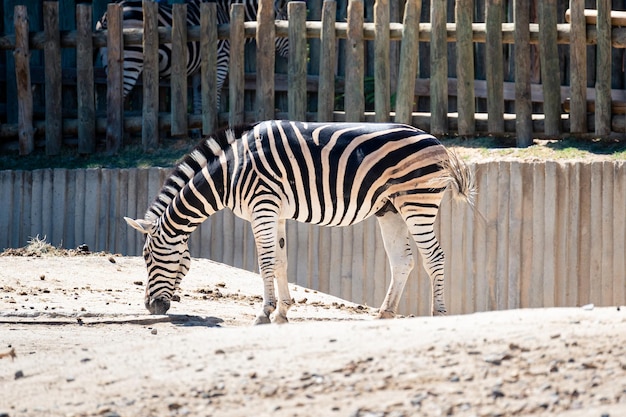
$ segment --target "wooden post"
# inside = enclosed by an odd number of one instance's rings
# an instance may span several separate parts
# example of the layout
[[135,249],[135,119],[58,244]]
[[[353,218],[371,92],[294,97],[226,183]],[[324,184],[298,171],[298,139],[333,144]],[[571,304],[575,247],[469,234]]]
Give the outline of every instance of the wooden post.
[[421,0],[408,0],[405,5],[402,34],[402,38],[400,58],[400,66],[398,80],[398,87],[396,97],[396,107],[395,122],[402,123],[410,124],[412,121],[412,113],[415,96],[415,85],[418,68],[419,58],[419,20],[421,12]]
[[448,127],[447,113],[448,109],[448,70],[447,47],[447,0],[431,0],[431,44],[430,57],[431,79],[431,100],[430,104],[431,110],[431,133],[438,135],[442,135],[447,133]]
[[526,147],[532,145],[532,108],[531,93],[530,43],[530,34],[529,27],[530,9],[526,0],[515,0],[514,9],[515,33],[515,75],[515,101],[516,123],[516,138],[518,147]]
[[107,152],[112,153],[117,153],[122,143],[123,129],[123,61],[122,10],[121,5],[112,3],[107,6],[107,123],[106,132]]
[[329,121],[333,121],[333,115],[335,95],[335,83],[336,49],[336,34],[335,30],[336,10],[337,5],[335,0],[324,0],[322,12],[322,27],[320,35],[319,87],[318,94],[318,121],[322,122]]
[[[275,55],[275,34],[274,11],[274,4],[273,0],[259,0],[258,5],[256,35],[257,50],[256,53],[256,94],[257,120],[266,120],[274,118],[274,106],[275,94],[274,77]],[[290,21],[290,30],[292,26]]]
[[153,151],[158,147],[159,141],[158,111],[159,105],[159,87],[158,48],[158,3],[148,0],[143,0],[143,38],[142,42],[143,52],[143,68],[142,75],[143,79],[142,130],[142,144],[144,151]]
[[595,129],[595,133],[599,136],[605,136],[610,134],[611,130],[611,20],[610,16],[611,4],[611,0],[597,0],[597,39],[596,76]]
[[570,83],[571,87],[570,106],[570,133],[587,133],[587,53],[586,30],[587,26],[584,14],[584,2],[577,0],[570,0],[571,19],[570,30]]
[[306,3],[302,1],[291,1],[288,3],[289,37],[288,82],[288,112],[290,120],[306,121],[307,93],[306,87],[307,61],[306,22]]
[[245,85],[244,72],[244,46],[245,42],[244,33],[244,26],[245,6],[242,4],[232,4],[230,11],[230,46],[231,52],[230,57],[229,80],[229,94],[230,100],[229,126],[236,126],[244,123],[244,89]]
[[361,121],[364,115],[365,104],[364,99],[364,44],[363,35],[364,7],[363,0],[349,0],[348,7],[348,18],[345,79],[345,115],[346,121],[353,122]]
[[203,134],[208,135],[214,132],[217,126],[218,115],[217,102],[217,45],[218,41],[217,30],[217,10],[216,3],[201,3],[201,36],[200,40],[201,58],[201,81]]
[[45,133],[46,143],[46,155],[56,155],[60,153],[62,144],[62,85],[60,36],[59,21],[59,5],[58,1],[44,1],[43,6],[44,31],[45,35],[44,57],[45,65],[45,105],[46,113],[45,117],[46,123]]
[[390,90],[390,13],[389,0],[376,0],[374,7],[375,34],[374,49],[375,104],[375,122],[385,122],[389,121],[391,105]]
[[96,121],[95,106],[94,83],[94,68],[92,59],[93,55],[92,26],[92,4],[78,4],[76,20],[77,26],[77,44],[76,48],[77,58],[77,96],[78,118],[78,154],[89,154],[95,152],[96,136]]
[[472,29],[474,0],[457,0],[455,7],[455,18],[457,27],[456,60],[457,75],[458,133],[461,135],[474,135],[475,131],[475,100],[474,81],[475,77],[474,64],[474,49]]
[[173,136],[188,135],[187,118],[188,109],[187,76],[187,4],[175,3],[172,8],[173,17],[172,22],[172,63],[171,86],[171,108],[172,128],[171,133]]
[[488,118],[488,129],[490,133],[499,134],[504,133],[504,110],[503,87],[503,65],[502,42],[502,0],[488,0],[486,4],[485,18],[486,24],[486,64],[487,96]]
[[541,73],[542,85],[544,96],[544,108],[545,122],[544,133],[548,136],[559,136],[561,129],[561,102],[559,68],[559,59],[557,43],[557,4],[556,0],[544,0],[539,3],[539,48],[541,67]]
[[14,52],[16,80],[17,84],[19,151],[20,155],[28,155],[34,150],[35,144],[34,140],[33,117],[33,101],[29,60],[30,56],[29,41],[29,24],[26,6],[17,5],[14,10],[15,48]]

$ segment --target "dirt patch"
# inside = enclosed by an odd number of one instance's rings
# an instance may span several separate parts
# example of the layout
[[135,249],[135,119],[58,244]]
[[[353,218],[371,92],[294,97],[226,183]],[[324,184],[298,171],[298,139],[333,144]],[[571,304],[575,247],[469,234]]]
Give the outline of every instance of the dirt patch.
[[395,417],[406,416],[518,416],[554,415],[575,416],[626,416],[626,311],[618,307],[518,310],[436,318],[424,317],[379,321],[373,319],[375,310],[290,284],[295,304],[289,313],[290,325],[249,326],[261,304],[261,281],[257,275],[206,260],[193,259],[191,270],[181,285],[180,302],[172,304],[169,316],[149,316],[142,303],[146,271],[141,257],[93,256],[0,256],[0,415],[15,416],[315,416]]

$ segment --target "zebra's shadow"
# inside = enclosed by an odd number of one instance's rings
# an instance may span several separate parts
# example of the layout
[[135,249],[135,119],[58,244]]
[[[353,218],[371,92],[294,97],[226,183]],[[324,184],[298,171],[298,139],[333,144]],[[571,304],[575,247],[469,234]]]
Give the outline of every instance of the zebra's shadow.
[[164,316],[170,319],[166,321],[168,321],[175,325],[186,327],[222,327],[221,324],[225,321],[221,318],[212,316],[201,316],[181,314],[171,314]]

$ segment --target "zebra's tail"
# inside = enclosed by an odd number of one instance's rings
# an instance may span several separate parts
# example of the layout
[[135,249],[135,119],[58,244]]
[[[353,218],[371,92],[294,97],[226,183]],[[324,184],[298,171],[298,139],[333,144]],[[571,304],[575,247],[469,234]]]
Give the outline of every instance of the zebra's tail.
[[448,159],[441,164],[443,169],[442,176],[439,178],[450,184],[453,191],[453,198],[463,200],[473,207],[476,195],[476,185],[474,173],[458,155],[455,151],[446,149],[448,154]]

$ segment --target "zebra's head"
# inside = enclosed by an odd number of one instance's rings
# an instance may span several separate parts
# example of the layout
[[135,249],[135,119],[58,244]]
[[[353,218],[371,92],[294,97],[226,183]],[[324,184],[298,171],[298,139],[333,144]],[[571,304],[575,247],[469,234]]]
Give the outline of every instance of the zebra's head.
[[125,221],[132,227],[146,235],[146,239],[143,249],[143,256],[145,260],[148,273],[148,280],[146,286],[144,302],[151,314],[165,314],[168,310],[172,299],[182,279],[189,272],[190,262],[190,257],[188,249],[188,235],[169,236],[157,223],[142,219],[134,220],[124,216]]

